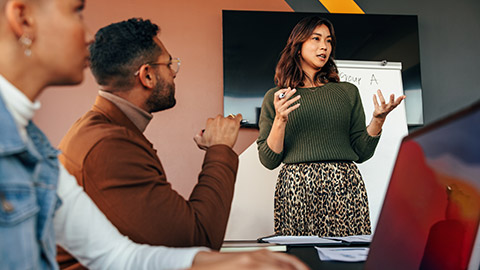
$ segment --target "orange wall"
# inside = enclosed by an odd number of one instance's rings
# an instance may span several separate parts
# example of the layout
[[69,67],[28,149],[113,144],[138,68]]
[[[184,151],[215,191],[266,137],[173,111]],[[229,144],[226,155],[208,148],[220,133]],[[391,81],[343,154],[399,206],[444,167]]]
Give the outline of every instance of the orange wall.
[[[187,198],[197,180],[197,176],[201,168],[204,152],[198,149],[193,141],[193,136],[203,128],[207,118],[223,113],[223,75],[222,42],[222,10],[293,11],[284,0],[211,0],[203,1],[181,0],[170,1],[164,0],[104,0],[87,1],[85,20],[93,35],[100,28],[108,24],[134,17],[141,17],[150,19],[161,27],[160,38],[174,58],[179,56],[182,61],[181,70],[176,79],[176,91],[177,105],[172,110],[156,113],[145,134],[154,145],[167,172],[167,177],[177,191]],[[57,145],[72,123],[87,111],[93,104],[98,88],[88,69],[84,83],[75,87],[52,88],[44,92],[40,98],[43,107],[37,114],[35,120],[51,140],[52,144]],[[254,142],[258,134],[256,130],[242,129],[235,150],[239,154]]]

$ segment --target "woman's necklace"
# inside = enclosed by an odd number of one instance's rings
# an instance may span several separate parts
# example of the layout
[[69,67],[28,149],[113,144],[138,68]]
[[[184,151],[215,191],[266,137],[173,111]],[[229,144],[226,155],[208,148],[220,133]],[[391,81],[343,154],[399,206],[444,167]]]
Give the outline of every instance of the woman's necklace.
[[311,92],[316,92],[320,87],[326,85],[322,83],[315,84],[312,82],[307,82],[309,83],[304,83],[304,87],[308,89]]
[[315,92],[322,86],[326,84],[320,82],[319,83],[315,83],[309,76],[306,76],[305,79],[304,83],[304,87],[308,89],[311,92]]
[[316,92],[320,87],[324,85],[324,84],[320,85],[314,86],[308,88],[309,91],[312,92]]

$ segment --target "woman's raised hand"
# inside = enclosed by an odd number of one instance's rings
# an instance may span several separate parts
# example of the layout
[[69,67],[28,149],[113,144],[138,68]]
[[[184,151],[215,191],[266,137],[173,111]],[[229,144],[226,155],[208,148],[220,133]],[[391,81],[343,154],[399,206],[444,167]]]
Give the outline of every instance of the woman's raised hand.
[[289,87],[282,89],[278,90],[274,95],[274,105],[276,113],[275,118],[283,122],[287,122],[289,114],[300,106],[300,102],[292,106],[292,105],[300,99],[300,95],[298,95],[293,98],[290,98],[296,93],[296,89],[292,89]]
[[373,116],[374,118],[378,118],[384,120],[388,114],[400,104],[406,97],[404,94],[396,99],[394,94],[391,94],[390,97],[389,103],[386,103],[386,102],[381,91],[382,90],[377,90],[378,100],[379,98],[380,103],[378,102],[377,97],[374,93],[373,97],[374,109]]

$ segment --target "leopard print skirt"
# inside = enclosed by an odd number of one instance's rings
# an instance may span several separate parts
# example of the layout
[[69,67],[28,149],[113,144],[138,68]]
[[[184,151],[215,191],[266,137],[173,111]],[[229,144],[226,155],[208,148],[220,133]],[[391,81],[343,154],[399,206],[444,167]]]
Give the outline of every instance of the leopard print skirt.
[[364,183],[357,167],[353,162],[320,162],[312,163],[285,164],[280,171],[276,185],[274,205],[274,217],[275,235],[307,235],[330,236],[341,236],[371,234],[371,228],[367,195]]

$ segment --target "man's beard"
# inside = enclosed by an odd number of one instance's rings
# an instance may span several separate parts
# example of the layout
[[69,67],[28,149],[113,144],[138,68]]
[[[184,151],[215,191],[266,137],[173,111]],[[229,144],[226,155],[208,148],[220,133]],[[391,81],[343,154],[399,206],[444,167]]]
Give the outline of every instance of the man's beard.
[[147,110],[151,113],[156,112],[164,110],[171,108],[175,106],[176,102],[174,94],[175,88],[174,84],[168,84],[157,75],[157,83],[150,96],[146,102],[146,107],[150,110]]

